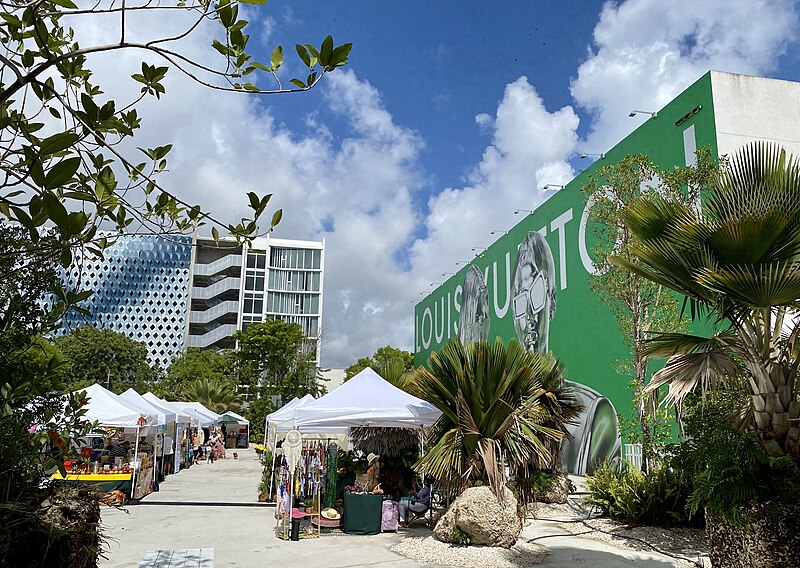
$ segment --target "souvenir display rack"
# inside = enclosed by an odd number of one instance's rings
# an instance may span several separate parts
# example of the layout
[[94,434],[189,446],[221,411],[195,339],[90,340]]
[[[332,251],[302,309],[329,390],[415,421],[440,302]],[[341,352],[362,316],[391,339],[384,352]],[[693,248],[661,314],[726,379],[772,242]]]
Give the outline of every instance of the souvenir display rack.
[[[325,446],[318,442],[308,441],[297,449],[292,447],[301,439],[298,431],[297,436],[287,436],[284,446],[285,451],[280,463],[280,483],[278,489],[276,509],[277,510],[276,537],[290,541],[293,517],[300,523],[298,539],[320,538],[321,489],[324,481]],[[300,500],[305,506],[305,511],[301,511],[293,505]]]

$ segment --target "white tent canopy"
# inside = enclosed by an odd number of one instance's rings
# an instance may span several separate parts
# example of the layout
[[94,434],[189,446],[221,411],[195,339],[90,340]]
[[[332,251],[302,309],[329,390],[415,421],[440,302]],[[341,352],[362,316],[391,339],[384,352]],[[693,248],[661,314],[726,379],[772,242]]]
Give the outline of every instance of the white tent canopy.
[[217,422],[219,423],[220,415],[213,412],[200,403],[198,402],[170,401],[170,404],[190,414],[195,414],[204,418],[205,419],[201,422],[201,426],[208,426]]
[[[274,427],[276,431],[284,433],[297,428],[295,417],[296,411],[316,401],[312,395],[307,394],[292,405],[292,401],[277,411],[268,416],[268,423],[270,427]],[[309,427],[303,430],[305,433],[341,433],[346,431],[347,426],[327,426],[322,428]]]
[[130,388],[118,396],[128,404],[138,409],[142,412],[156,415],[156,425],[165,425],[167,422],[174,421],[175,413],[169,413],[170,418],[164,411],[155,407],[132,388]]
[[153,407],[163,412],[167,419],[167,422],[175,422],[179,424],[191,424],[192,420],[192,417],[176,408],[172,407],[166,402],[162,400],[152,393],[148,392],[140,396],[145,400]]
[[248,425],[251,423],[246,418],[232,411],[228,411],[221,415],[222,416],[226,416],[224,415],[230,416],[234,418],[239,421],[239,423]]
[[163,409],[164,413],[175,413],[175,422],[193,425],[197,426],[198,418],[187,413],[173,406],[169,403],[150,392],[148,392],[141,396],[146,401],[157,408]]
[[287,403],[277,410],[266,416],[266,422],[269,423],[281,420],[281,417],[285,415],[290,417],[290,410],[296,406],[299,402],[301,398],[295,397]]
[[156,413],[152,410],[148,412],[131,404],[117,395],[98,384],[94,384],[86,388],[77,390],[76,392],[86,391],[88,400],[85,417],[89,420],[99,422],[101,426],[121,428],[137,428],[140,418],[144,418],[146,425],[156,425],[158,418]]
[[333,432],[340,428],[359,427],[382,427],[411,428],[432,425],[442,413],[431,404],[411,395],[389,383],[368,367],[330,393],[301,407],[297,405],[293,410],[293,423],[300,432]]

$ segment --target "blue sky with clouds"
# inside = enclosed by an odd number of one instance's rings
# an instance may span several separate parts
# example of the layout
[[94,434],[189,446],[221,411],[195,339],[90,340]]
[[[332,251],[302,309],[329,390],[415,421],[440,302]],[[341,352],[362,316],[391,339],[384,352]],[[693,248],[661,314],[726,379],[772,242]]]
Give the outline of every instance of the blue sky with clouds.
[[[143,105],[144,126],[137,145],[150,141],[175,144],[166,181],[171,189],[231,220],[245,210],[245,192],[274,193],[273,204],[285,210],[276,236],[327,240],[322,359],[324,367],[343,367],[387,344],[411,349],[413,336],[413,302],[460,259],[472,258],[470,248],[491,243],[490,230],[515,224],[514,208],[532,208],[543,200],[542,185],[569,181],[581,165],[578,154],[604,152],[645,119],[627,117],[630,109],[658,109],[710,69],[800,81],[797,3],[789,0],[627,0],[610,3],[594,1],[366,1],[341,2],[272,0],[266,7],[247,7],[252,45],[265,51],[281,42],[287,50],[287,65],[299,71],[293,53],[294,42],[319,44],[327,33],[354,44],[349,66],[331,74],[310,94],[257,98],[212,92],[170,72],[166,97]],[[99,77],[138,70],[140,54],[95,59]],[[214,53],[208,46],[216,31],[201,29],[183,44],[183,51],[211,61]],[[149,37],[173,31],[171,19],[142,16],[138,33]],[[100,41],[113,36],[113,26],[83,30],[87,39]],[[103,83],[110,95],[129,87],[123,79]],[[137,33],[136,21],[130,21],[131,34]]]

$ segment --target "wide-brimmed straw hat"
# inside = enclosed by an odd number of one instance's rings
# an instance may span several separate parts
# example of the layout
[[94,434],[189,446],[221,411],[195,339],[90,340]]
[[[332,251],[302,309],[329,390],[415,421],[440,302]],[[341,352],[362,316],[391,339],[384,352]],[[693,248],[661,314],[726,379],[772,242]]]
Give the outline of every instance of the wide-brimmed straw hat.
[[369,453],[367,457],[368,466],[369,465],[371,465],[373,461],[380,458],[380,456],[374,453]]
[[333,508],[326,508],[321,512],[321,516],[327,519],[332,520],[336,520],[340,519],[341,515]]

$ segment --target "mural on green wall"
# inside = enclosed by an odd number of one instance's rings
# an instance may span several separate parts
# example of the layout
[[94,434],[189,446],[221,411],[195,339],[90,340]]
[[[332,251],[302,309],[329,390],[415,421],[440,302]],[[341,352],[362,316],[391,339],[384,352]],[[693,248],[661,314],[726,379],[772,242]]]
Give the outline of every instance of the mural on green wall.
[[682,166],[690,162],[698,145],[709,145],[716,151],[710,74],[705,75],[675,99],[562,189],[543,203],[415,307],[415,365],[425,364],[430,353],[455,336],[465,343],[500,337],[507,341],[515,339],[532,351],[551,352],[565,364],[575,398],[585,407],[581,416],[569,429],[572,439],[561,446],[565,470],[578,474],[590,473],[598,460],[620,458],[621,447],[616,413],[629,414],[632,410],[628,378],[616,375],[615,362],[630,356],[610,312],[589,289],[588,283],[595,270],[591,257],[591,231],[587,231],[588,207],[580,190],[589,175],[606,163],[614,163],[627,154],[642,153],[663,167]]

